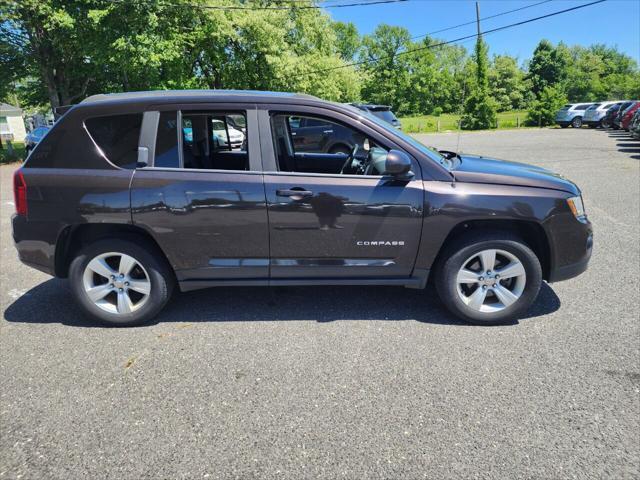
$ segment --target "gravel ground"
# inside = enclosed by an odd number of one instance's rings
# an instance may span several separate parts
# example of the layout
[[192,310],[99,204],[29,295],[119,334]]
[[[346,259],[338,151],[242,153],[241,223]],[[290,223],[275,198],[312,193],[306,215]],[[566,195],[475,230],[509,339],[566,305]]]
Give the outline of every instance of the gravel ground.
[[639,228],[640,144],[616,133],[573,129],[509,131],[422,136],[428,144],[489,155],[537,164],[563,173],[583,187],[586,207],[596,229],[596,247],[589,271],[573,280],[544,287],[529,317],[515,325],[487,328],[459,324],[443,310],[433,293],[388,287],[224,288],[179,295],[152,327],[105,330],[81,318],[66,285],[19,264],[10,236],[12,166],[1,167],[0,307],[4,313],[0,328],[0,478],[46,479],[354,478],[524,478],[638,478],[640,474]]

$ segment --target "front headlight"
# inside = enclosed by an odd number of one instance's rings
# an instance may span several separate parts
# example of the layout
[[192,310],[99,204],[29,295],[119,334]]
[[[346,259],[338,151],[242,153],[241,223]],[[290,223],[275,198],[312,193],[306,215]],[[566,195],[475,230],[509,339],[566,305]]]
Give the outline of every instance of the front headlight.
[[576,218],[581,218],[585,217],[585,212],[583,202],[581,196],[572,197],[567,199],[567,204],[568,202],[569,207]]

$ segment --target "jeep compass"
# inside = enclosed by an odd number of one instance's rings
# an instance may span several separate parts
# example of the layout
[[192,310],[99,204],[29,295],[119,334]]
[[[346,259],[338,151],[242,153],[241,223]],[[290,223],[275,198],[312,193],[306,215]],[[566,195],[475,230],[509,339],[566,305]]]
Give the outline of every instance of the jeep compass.
[[[157,91],[93,96],[66,111],[14,174],[15,214],[12,220],[14,240],[22,263],[52,275],[68,278],[73,296],[88,315],[111,325],[135,325],[151,320],[165,306],[175,288],[183,291],[218,286],[333,285],[385,285],[436,289],[443,303],[458,317],[475,324],[499,324],[524,315],[537,297],[542,281],[555,282],[573,277],[586,270],[592,248],[592,228],[585,213],[580,190],[574,183],[548,170],[518,163],[431,149],[371,114],[348,105],[327,102],[307,95],[245,91]],[[333,134],[349,140],[349,150],[327,148]],[[234,142],[231,133],[242,125],[243,142]]]

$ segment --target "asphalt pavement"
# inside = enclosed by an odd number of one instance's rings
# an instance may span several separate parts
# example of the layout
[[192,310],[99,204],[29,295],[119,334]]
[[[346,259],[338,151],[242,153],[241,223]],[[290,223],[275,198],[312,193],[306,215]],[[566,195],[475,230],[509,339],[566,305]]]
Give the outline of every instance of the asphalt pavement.
[[616,132],[566,129],[430,135],[420,138],[431,145],[542,165],[575,180],[583,190],[586,208],[595,228],[595,249],[589,271],[574,280],[546,286],[526,318],[513,325],[496,327],[469,326],[456,321],[443,309],[433,292],[390,287],[222,288],[177,295],[154,325],[127,329],[103,328],[82,317],[66,284],[19,264],[10,233],[12,166],[1,166],[0,273],[0,479],[317,479],[416,479],[420,478],[537,479],[591,478],[628,479],[640,477],[640,144]]

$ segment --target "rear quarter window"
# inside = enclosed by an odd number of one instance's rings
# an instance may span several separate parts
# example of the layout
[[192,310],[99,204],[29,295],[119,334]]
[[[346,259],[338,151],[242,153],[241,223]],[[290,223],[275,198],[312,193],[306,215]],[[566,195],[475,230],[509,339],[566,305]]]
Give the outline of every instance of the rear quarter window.
[[132,169],[136,167],[137,161],[137,152],[142,121],[143,113],[117,115],[97,117],[86,119],[84,123],[91,137],[107,159],[112,163],[118,167]]

